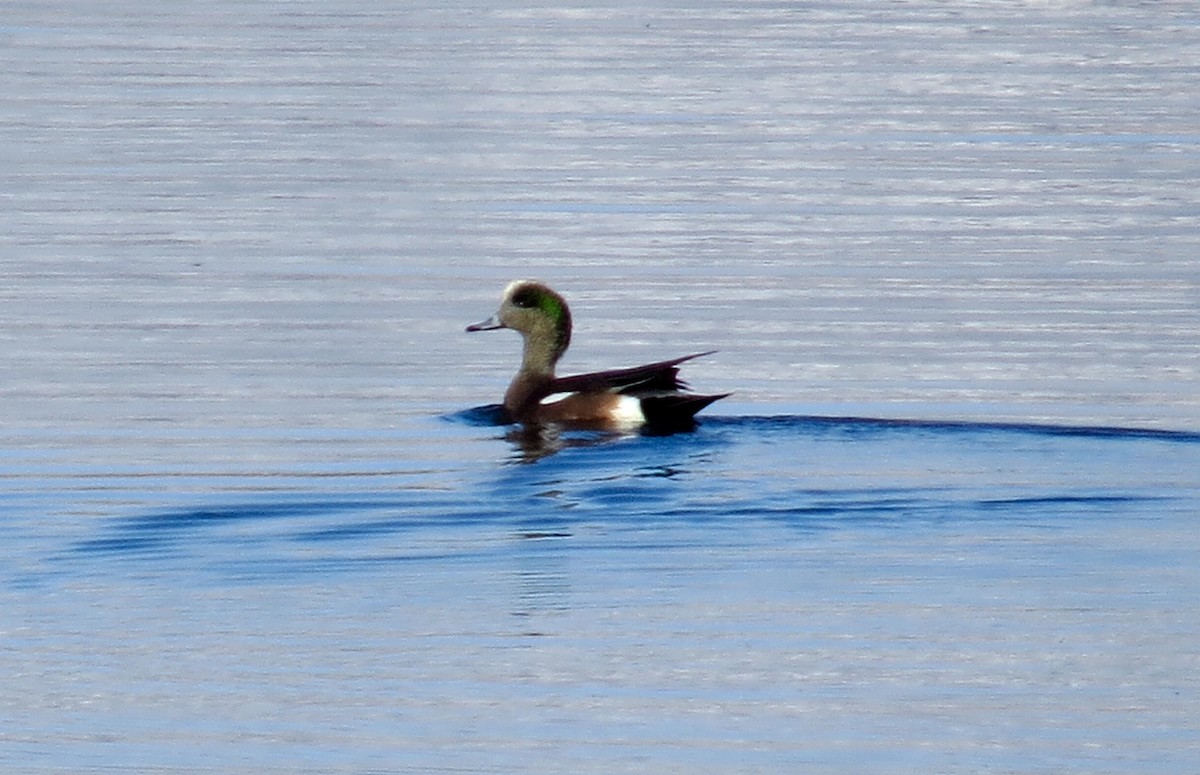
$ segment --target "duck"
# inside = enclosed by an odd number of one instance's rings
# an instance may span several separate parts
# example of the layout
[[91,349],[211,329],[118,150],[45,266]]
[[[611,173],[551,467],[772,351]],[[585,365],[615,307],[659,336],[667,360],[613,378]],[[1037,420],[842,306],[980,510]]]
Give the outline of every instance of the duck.
[[638,366],[560,377],[556,376],[556,366],[568,349],[572,333],[572,317],[565,298],[540,280],[515,280],[505,288],[498,311],[489,319],[467,326],[466,332],[512,329],[521,334],[524,341],[521,365],[503,397],[502,413],[508,422],[535,426],[549,424],[610,429],[644,429],[672,432],[694,428],[696,413],[729,394],[692,394],[678,376],[680,364],[715,352],[702,352]]

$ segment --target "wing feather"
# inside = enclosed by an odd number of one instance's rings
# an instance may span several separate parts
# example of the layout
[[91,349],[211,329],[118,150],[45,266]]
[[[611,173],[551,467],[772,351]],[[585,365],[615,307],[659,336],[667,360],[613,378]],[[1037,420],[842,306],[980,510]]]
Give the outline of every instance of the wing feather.
[[687,389],[687,384],[678,378],[678,366],[687,361],[711,354],[716,351],[708,351],[639,366],[588,373],[557,378],[549,382],[539,391],[536,400],[558,393],[585,392],[612,392],[633,395],[667,392]]

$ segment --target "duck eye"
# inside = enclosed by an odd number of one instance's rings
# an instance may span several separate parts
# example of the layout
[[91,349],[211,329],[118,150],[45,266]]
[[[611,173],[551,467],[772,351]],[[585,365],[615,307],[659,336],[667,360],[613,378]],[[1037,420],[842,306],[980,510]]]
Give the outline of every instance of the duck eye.
[[534,308],[537,304],[536,296],[533,292],[526,290],[522,290],[513,295],[512,301],[513,305],[522,308]]

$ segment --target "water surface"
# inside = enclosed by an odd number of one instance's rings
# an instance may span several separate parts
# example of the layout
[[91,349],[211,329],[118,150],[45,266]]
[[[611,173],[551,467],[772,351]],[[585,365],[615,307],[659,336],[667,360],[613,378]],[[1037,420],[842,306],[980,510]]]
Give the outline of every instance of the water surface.
[[[4,181],[0,219],[0,406],[0,766],[18,772],[811,772],[1191,773],[1197,760],[1200,466],[1200,271],[1197,12],[1188,4],[717,3],[447,6],[427,3],[63,3],[10,7],[0,23],[0,162]],[[507,280],[541,276],[570,298],[578,330],[566,371],[613,367],[716,348],[684,372],[698,391],[730,392],[691,435],[610,437],[568,433],[536,446],[469,410],[499,399],[519,353],[512,333],[466,336],[462,327],[491,313]]]

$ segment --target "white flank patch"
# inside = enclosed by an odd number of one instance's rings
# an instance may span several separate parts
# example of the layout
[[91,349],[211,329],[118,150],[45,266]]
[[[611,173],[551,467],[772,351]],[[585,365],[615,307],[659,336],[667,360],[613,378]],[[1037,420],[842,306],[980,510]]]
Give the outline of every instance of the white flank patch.
[[[610,419],[612,425],[622,428],[632,429],[645,424],[646,419],[641,407],[641,400],[632,396],[618,395],[616,404],[612,408]],[[539,402],[543,405],[548,405],[573,395],[569,393],[556,393],[546,397]]]
[[642,410],[640,399],[631,396],[621,395],[613,411],[613,418],[615,423],[622,426],[636,426],[645,423],[645,416]]

